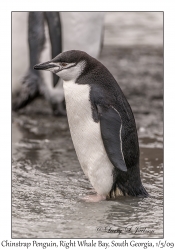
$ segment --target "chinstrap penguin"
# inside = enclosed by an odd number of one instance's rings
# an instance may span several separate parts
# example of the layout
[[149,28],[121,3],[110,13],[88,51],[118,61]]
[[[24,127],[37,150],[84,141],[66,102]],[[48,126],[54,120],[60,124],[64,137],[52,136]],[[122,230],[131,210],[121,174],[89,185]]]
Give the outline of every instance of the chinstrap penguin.
[[54,73],[63,79],[63,83],[69,126],[75,150],[81,166],[85,174],[89,179],[97,194],[96,196],[91,196],[87,197],[87,201],[99,201],[108,198],[114,198],[119,195],[126,195],[144,197],[149,195],[141,183],[139,164],[139,148],[138,139],[135,121],[131,108],[118,84],[106,67],[97,60],[86,53],[82,51],[74,50],[70,50],[60,54],[50,61],[40,64],[35,65],[33,69],[40,70],[48,70]]

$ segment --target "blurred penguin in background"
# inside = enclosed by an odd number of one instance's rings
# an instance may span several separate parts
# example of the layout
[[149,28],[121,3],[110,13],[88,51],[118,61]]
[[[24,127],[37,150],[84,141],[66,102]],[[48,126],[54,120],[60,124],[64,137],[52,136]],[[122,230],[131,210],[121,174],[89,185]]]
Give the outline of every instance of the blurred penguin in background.
[[33,69],[33,65],[38,64],[42,52],[44,48],[45,40],[45,31],[44,26],[46,21],[48,28],[51,46],[51,53],[50,57],[53,58],[61,52],[69,50],[83,50],[93,57],[98,58],[102,47],[103,39],[103,32],[104,12],[29,12],[28,21],[28,35],[29,57],[29,68],[23,79],[21,87],[13,94],[12,109],[16,111],[24,107],[34,100],[38,95],[43,95],[50,104],[54,115],[64,115],[66,114],[64,102],[64,94],[62,84],[62,80],[56,75],[52,75],[52,84],[43,80],[42,73]]

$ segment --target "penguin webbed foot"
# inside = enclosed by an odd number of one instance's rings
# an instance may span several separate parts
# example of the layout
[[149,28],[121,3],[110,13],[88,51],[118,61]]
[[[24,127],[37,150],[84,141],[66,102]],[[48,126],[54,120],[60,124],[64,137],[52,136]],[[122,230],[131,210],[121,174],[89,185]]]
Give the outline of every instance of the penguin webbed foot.
[[84,197],[80,198],[84,201],[87,202],[98,202],[106,200],[106,196],[104,195],[95,194],[93,195],[88,195]]
[[51,102],[52,111],[54,116],[65,116],[67,115],[65,105],[65,100],[63,100],[63,101],[59,103],[58,101],[57,103]]
[[41,77],[40,76],[35,74],[30,70],[29,70],[23,79],[22,84],[19,90],[18,90],[13,94],[12,109],[14,111],[16,111],[26,106],[32,101],[39,95],[39,82],[41,81]]

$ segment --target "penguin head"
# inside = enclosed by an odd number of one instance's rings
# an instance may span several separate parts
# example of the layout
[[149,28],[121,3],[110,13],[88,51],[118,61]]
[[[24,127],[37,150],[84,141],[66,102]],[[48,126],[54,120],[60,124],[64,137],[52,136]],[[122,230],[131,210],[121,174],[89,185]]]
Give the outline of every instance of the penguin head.
[[82,73],[86,65],[88,60],[90,57],[88,54],[82,51],[75,50],[71,50],[69,51],[68,51],[61,53],[51,60],[44,63],[38,64],[34,66],[34,69],[39,70],[46,70],[56,74],[57,75],[65,81],[76,80]]

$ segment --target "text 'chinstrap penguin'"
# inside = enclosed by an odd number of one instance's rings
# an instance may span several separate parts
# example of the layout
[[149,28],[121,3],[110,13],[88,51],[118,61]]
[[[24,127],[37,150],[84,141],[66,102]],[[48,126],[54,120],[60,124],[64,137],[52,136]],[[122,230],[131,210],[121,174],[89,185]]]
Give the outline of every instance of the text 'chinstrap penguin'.
[[142,197],[149,196],[141,182],[139,164],[139,149],[138,138],[135,121],[131,108],[118,84],[106,67],[97,60],[86,53],[82,51],[74,50],[70,50],[60,54],[50,61],[40,64],[35,65],[33,69],[42,70],[48,70],[54,73],[63,79],[63,83],[66,105],[68,119],[71,135],[78,159],[83,170],[95,190],[98,194],[83,198],[87,201],[99,201],[108,198],[114,198],[120,195],[126,195]]

